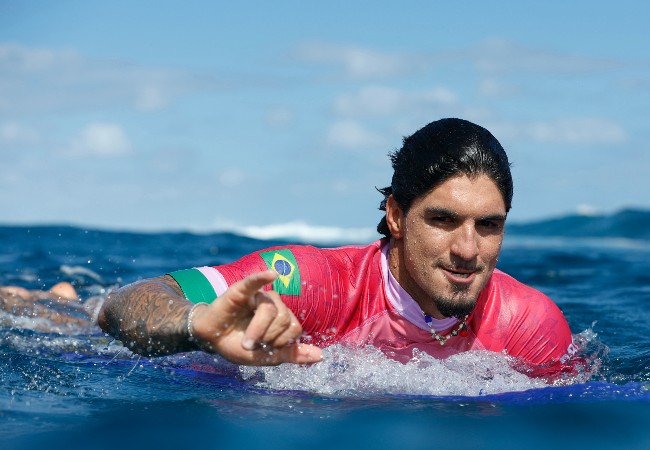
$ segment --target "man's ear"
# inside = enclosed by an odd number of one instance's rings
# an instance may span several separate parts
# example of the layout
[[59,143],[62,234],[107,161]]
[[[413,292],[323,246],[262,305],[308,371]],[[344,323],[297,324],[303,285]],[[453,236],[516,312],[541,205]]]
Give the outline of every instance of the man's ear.
[[392,237],[396,239],[401,239],[403,236],[405,217],[401,208],[398,204],[393,195],[390,195],[386,202],[386,220],[388,227]]

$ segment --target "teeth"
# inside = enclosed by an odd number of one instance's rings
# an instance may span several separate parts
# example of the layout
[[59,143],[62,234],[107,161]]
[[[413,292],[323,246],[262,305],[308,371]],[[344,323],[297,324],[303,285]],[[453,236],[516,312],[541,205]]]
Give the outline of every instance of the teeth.
[[462,278],[468,278],[470,274],[468,273],[461,273],[459,274],[456,275]]

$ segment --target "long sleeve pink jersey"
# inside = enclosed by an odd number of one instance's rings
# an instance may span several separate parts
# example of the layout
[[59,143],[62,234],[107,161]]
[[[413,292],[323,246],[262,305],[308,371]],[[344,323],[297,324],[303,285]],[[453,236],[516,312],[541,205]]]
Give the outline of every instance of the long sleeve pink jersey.
[[404,361],[412,357],[415,349],[439,358],[470,350],[486,350],[504,353],[536,366],[565,363],[575,351],[570,329],[561,311],[547,296],[496,269],[480,294],[476,306],[468,318],[466,330],[448,339],[444,345],[432,337],[431,328],[442,335],[458,327],[458,319],[451,318],[427,322],[420,307],[392,276],[387,265],[387,240],[380,240],[366,246],[351,246],[328,249],[305,246],[275,247],[250,254],[230,264],[184,270],[171,273],[189,300],[194,302],[214,300],[232,284],[252,273],[269,269],[275,270],[279,275],[272,287],[300,321],[307,339],[313,344],[327,346],[337,343],[358,346],[371,344],[393,358]]

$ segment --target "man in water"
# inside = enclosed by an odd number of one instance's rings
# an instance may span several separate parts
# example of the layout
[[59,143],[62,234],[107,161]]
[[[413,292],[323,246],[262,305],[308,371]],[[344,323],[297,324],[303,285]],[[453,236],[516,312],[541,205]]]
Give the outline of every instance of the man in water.
[[390,155],[394,171],[391,186],[381,190],[385,197],[379,208],[386,212],[377,229],[385,237],[367,246],[322,249],[306,246],[288,246],[258,251],[228,265],[182,270],[126,286],[110,294],[99,313],[99,326],[135,352],[152,355],[198,350],[216,353],[237,364],[268,365],[283,363],[314,363],[322,359],[322,347],[337,343],[352,346],[374,345],[395,359],[406,361],[418,350],[440,358],[467,350],[489,350],[510,355],[529,365],[558,367],[576,351],[568,324],[555,304],[540,292],[524,285],[495,268],[503,240],[506,217],[511,207],[513,188],[508,157],[500,144],[486,129],[461,119],[444,119],[431,123],[405,139],[402,148]]
[[94,324],[101,298],[95,297],[88,299],[85,303],[81,303],[76,291],[69,282],[60,282],[51,287],[48,291],[36,290],[30,290],[17,286],[0,286],[0,310],[11,315],[7,317],[17,316],[28,319],[34,319],[31,324],[23,324],[32,329],[47,332],[54,331],[64,331],[66,326],[72,329],[90,326]]

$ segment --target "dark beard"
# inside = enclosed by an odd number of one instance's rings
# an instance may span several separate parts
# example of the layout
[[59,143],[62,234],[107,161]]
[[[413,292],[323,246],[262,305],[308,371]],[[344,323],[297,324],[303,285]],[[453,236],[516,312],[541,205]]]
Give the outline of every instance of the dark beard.
[[455,317],[461,320],[472,312],[477,303],[477,299],[471,299],[448,297],[435,297],[432,301],[442,315],[446,317]]

